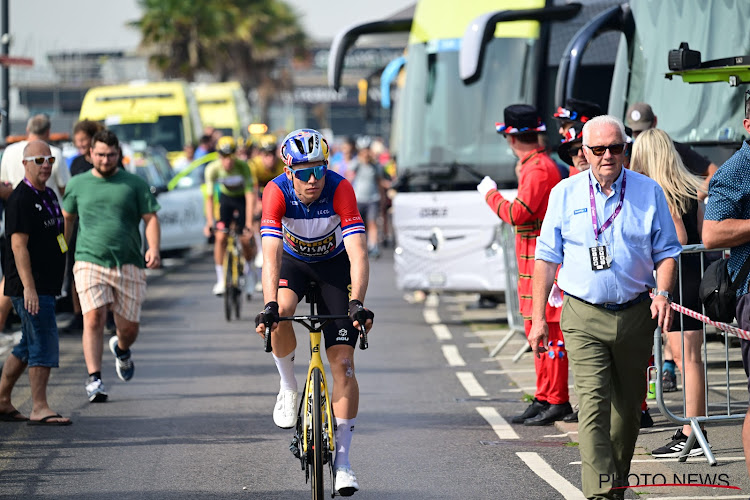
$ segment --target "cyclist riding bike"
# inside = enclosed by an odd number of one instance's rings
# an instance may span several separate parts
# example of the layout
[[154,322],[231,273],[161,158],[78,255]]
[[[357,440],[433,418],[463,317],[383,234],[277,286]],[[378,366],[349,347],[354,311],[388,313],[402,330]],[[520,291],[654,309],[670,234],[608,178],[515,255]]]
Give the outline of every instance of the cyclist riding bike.
[[[225,291],[225,274],[223,264],[227,241],[226,232],[233,220],[235,212],[238,212],[236,232],[240,235],[240,240],[245,260],[245,288],[248,295],[252,293],[255,285],[253,273],[248,273],[249,265],[255,255],[256,250],[251,223],[246,220],[246,207],[253,208],[256,198],[255,181],[247,164],[235,157],[236,142],[230,135],[219,138],[216,149],[220,158],[213,161],[204,169],[207,197],[205,203],[206,226],[203,231],[208,238],[216,226],[214,256],[217,281],[213,288],[214,295],[222,295]],[[215,216],[218,203],[218,221]]]
[[294,315],[297,305],[303,298],[309,282],[316,281],[320,290],[319,314],[327,315],[349,315],[349,319],[329,322],[323,329],[327,356],[333,378],[332,404],[335,417],[335,433],[334,488],[341,496],[349,496],[360,488],[349,462],[349,449],[358,409],[359,391],[354,369],[354,347],[358,339],[360,322],[369,332],[374,315],[363,306],[369,278],[369,265],[365,229],[351,184],[337,173],[327,170],[328,144],[319,132],[311,129],[299,129],[289,134],[282,143],[280,155],[286,166],[283,173],[268,183],[264,191],[261,234],[264,259],[262,276],[265,308],[256,318],[256,331],[263,337],[266,319],[272,324],[272,338],[273,357],[280,375],[280,390],[273,413],[274,422],[281,428],[292,428],[296,422],[297,388],[293,365],[296,341],[290,321],[278,322],[278,318]]

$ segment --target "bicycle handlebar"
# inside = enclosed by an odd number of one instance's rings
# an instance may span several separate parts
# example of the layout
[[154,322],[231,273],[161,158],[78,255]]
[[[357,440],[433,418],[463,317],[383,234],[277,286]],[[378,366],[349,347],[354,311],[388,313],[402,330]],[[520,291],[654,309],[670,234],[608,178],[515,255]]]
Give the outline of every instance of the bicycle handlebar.
[[[322,330],[322,328],[329,320],[348,319],[349,315],[298,315],[300,316],[280,317],[277,319],[280,321],[294,321],[306,327],[310,332]],[[359,347],[362,351],[369,347],[368,338],[368,334],[364,325],[360,325]],[[265,322],[264,348],[265,352],[272,352],[271,339],[271,325]],[[321,323],[315,327],[314,323]],[[304,322],[309,320],[310,324]]]

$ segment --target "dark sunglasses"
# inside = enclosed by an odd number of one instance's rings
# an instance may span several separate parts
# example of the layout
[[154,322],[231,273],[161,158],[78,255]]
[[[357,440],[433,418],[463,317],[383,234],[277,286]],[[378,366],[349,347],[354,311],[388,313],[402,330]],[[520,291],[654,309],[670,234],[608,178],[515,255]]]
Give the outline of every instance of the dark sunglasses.
[[577,156],[582,149],[582,146],[574,146],[569,149],[569,154],[572,158],[573,157]]
[[618,144],[614,144],[606,146],[585,146],[596,156],[603,156],[608,149],[613,155],[618,155],[622,153],[626,146],[625,142]]
[[327,171],[327,163],[318,166],[300,169],[292,169],[293,174],[295,177],[303,182],[308,182],[311,176],[314,175],[316,179],[320,180],[324,177]]
[[39,166],[43,165],[47,161],[52,166],[55,162],[56,158],[53,156],[27,156],[29,157],[24,157],[24,161],[30,161],[34,163]]

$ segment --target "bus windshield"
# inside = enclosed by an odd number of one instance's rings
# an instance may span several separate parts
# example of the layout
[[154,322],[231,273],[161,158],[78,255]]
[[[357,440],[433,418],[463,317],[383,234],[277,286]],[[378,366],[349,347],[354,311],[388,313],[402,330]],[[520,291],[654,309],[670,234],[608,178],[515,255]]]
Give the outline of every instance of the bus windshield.
[[[744,88],[732,88],[727,83],[685,84],[678,75],[671,80],[664,78],[668,70],[668,52],[678,48],[681,42],[688,42],[691,49],[700,51],[702,61],[738,56],[750,53],[750,33],[745,24],[750,16],[750,2],[734,2],[732,8],[726,8],[723,2],[707,2],[703,0],[686,0],[679,2],[656,2],[649,0],[631,0],[630,4],[636,27],[629,84],[627,95],[611,96],[619,102],[611,102],[610,112],[624,117],[625,106],[641,101],[651,104],[658,121],[657,126],[667,132],[674,140],[691,143],[740,142],[745,132],[742,126]],[[696,19],[707,28],[696,30]]]
[[508,187],[516,184],[514,168],[517,161],[504,138],[496,133],[494,123],[503,121],[503,109],[508,105],[521,102],[532,102],[536,92],[538,64],[534,56],[536,39],[494,38],[486,47],[484,68],[480,80],[467,85],[459,78],[457,45],[448,50],[436,50],[427,44],[409,45],[406,68],[407,74],[405,87],[400,95],[401,134],[399,138],[398,161],[400,175],[408,180],[402,190],[451,190],[474,189],[478,180],[477,175],[489,175],[501,185]]
[[184,134],[182,116],[159,116],[158,120],[153,123],[118,123],[108,124],[108,128],[116,134],[121,142],[134,142],[143,141],[149,146],[162,146],[167,151],[181,151],[184,145]]

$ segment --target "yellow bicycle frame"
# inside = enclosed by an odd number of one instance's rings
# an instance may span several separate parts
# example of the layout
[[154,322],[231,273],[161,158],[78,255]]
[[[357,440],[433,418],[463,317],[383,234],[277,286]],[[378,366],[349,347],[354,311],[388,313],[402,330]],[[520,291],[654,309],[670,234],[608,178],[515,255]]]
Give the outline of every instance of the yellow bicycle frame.
[[[307,405],[312,397],[313,386],[312,381],[312,372],[314,368],[318,368],[321,373],[321,396],[325,398],[328,441],[331,454],[335,449],[331,402],[328,391],[325,371],[320,352],[321,339],[322,335],[321,331],[310,332],[311,356],[307,376],[307,381],[305,388],[304,400]],[[312,426],[312,422],[308,404],[304,413],[303,427],[303,453],[308,454],[308,426]]]
[[228,258],[230,252],[234,254],[233,265],[231,271],[231,279],[233,285],[239,287],[240,265],[240,260],[242,255],[237,246],[234,234],[230,231],[227,235],[227,243],[225,255],[223,261],[223,266],[226,277]]

